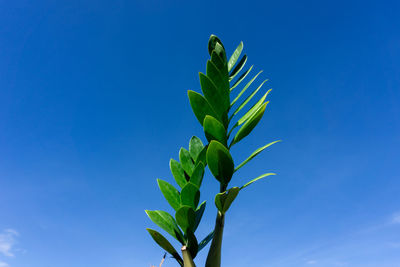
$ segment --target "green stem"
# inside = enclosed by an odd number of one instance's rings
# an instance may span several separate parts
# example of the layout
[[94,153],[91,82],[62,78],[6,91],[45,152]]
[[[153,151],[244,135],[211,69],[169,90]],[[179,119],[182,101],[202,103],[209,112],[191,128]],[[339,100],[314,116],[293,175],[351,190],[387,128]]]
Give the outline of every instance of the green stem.
[[207,258],[205,267],[220,267],[221,265],[221,255],[222,239],[223,235],[224,221],[225,215],[218,211],[216,222],[214,230],[214,235],[210,248]]
[[183,246],[181,249],[183,257],[184,267],[196,267],[194,263],[191,255],[189,251],[188,251],[186,246]]

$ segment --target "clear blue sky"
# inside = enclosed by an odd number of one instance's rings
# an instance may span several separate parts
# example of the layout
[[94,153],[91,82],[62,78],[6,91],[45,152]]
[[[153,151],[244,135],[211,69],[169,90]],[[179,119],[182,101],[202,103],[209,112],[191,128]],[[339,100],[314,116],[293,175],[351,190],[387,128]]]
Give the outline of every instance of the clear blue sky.
[[[136,267],[159,263],[162,253],[145,231],[145,227],[155,227],[145,214],[144,209],[169,209],[156,185],[156,178],[173,181],[167,164],[171,157],[177,158],[179,148],[194,134],[204,139],[201,128],[192,113],[186,94],[187,89],[199,90],[198,72],[205,70],[208,37],[212,32],[222,39],[229,54],[242,39],[250,61],[269,80],[265,89],[273,88],[266,114],[262,122],[250,136],[233,150],[234,156],[240,161],[258,147],[276,139],[283,139],[242,169],[231,183],[239,185],[267,171],[277,172],[277,176],[260,182],[241,194],[228,213],[223,249],[223,266],[300,267],[307,266],[400,267],[400,25],[398,1],[130,1],[123,0],[105,1],[15,1],[0,1],[0,267]],[[207,173],[202,199],[210,201],[204,220],[199,228],[199,235],[206,235],[213,225],[215,210],[212,199],[218,189],[216,181]],[[199,267],[204,264],[205,251],[198,256]],[[172,260],[167,260],[165,267],[176,266]]]

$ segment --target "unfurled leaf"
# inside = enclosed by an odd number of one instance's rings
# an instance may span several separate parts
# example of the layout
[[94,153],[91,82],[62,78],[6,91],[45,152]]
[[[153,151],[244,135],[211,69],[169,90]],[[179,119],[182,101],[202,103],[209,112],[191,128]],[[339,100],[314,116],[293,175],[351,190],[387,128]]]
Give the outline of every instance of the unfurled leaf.
[[218,116],[218,118],[222,118],[229,108],[228,102],[226,98],[219,91],[216,87],[216,86],[209,77],[208,77],[202,73],[199,73],[199,74],[201,89],[205,97],[210,104],[213,109],[217,112]]
[[199,162],[196,166],[193,172],[191,177],[190,178],[190,182],[197,186],[199,189],[201,185],[203,179],[205,166],[204,165],[202,162]]
[[196,209],[199,202],[200,194],[199,188],[197,186],[190,182],[188,182],[182,189],[181,191],[180,198],[181,205],[184,205],[192,207],[194,210]]
[[198,252],[199,252],[213,239],[214,235],[214,231],[213,231],[203,239],[199,244],[198,248]]
[[273,142],[272,142],[264,146],[259,148],[252,153],[248,158],[236,167],[234,171],[236,172],[238,170],[246,164],[256,156],[264,150],[270,146],[276,143],[281,141],[282,140],[278,140]]
[[[238,120],[237,125],[241,125],[242,124],[249,118],[263,105],[265,100],[267,96],[271,90],[271,89],[267,91],[260,100],[256,103]],[[269,102],[270,101],[265,102],[268,104]]]
[[194,162],[196,162],[198,156],[204,147],[203,143],[202,142],[199,137],[193,136],[191,137],[189,144],[189,152]]
[[180,163],[177,161],[173,159],[170,159],[170,169],[172,174],[174,178],[177,183],[181,188],[185,186],[187,182],[185,176],[184,171]]
[[194,164],[190,155],[189,150],[188,152],[185,148],[181,148],[179,152],[179,157],[181,164],[182,167],[186,173],[190,176],[191,176],[194,168]]
[[251,79],[245,86],[241,91],[231,103],[231,108],[243,94],[249,87],[254,81],[258,76],[258,75],[262,73],[262,71],[261,71]]
[[264,103],[254,114],[253,116],[248,119],[238,131],[235,136],[233,142],[233,144],[237,143],[245,137],[251,132],[261,119],[265,111],[266,105],[266,103]]
[[195,213],[196,217],[195,224],[193,230],[193,232],[195,232],[200,222],[206,207],[206,201],[205,201],[203,202],[202,202],[198,209],[196,209]]
[[216,179],[223,184],[228,184],[233,174],[234,168],[234,163],[228,149],[222,144],[214,140],[210,142],[208,147],[206,156],[208,165],[210,170]]
[[250,181],[241,187],[240,190],[243,189],[253,183],[259,180],[268,176],[275,175],[277,174],[274,173],[268,173],[264,174]]
[[208,141],[211,142],[212,140],[216,140],[226,146],[227,142],[226,137],[226,130],[223,124],[213,117],[207,115],[204,120],[203,125],[205,135]]
[[240,42],[240,43],[233,53],[228,62],[228,71],[232,71],[231,70],[236,63],[243,49],[243,42]]
[[182,267],[183,267],[183,261],[180,255],[179,254],[166,238],[163,235],[156,231],[152,229],[147,228],[146,230],[147,230],[155,242],[162,248],[167,252],[173,256]]
[[233,80],[237,74],[239,74],[242,69],[244,66],[247,60],[247,55],[244,55],[240,61],[232,71],[229,76],[229,81]]
[[263,85],[267,80],[263,81],[259,87],[252,92],[253,93],[249,95],[238,108],[234,111],[233,115],[236,115],[253,97],[261,88]]
[[253,64],[249,69],[240,76],[230,89],[231,91],[239,85],[241,84],[241,83],[246,77],[252,69],[253,68]]
[[237,187],[233,187],[228,190],[221,193],[218,193],[215,198],[215,204],[218,210],[222,213],[226,213],[227,209],[228,210],[232,203],[234,201],[240,190],[241,189]]
[[188,94],[190,104],[194,113],[196,117],[202,126],[205,116],[208,115],[215,117],[218,117],[217,113],[214,110],[208,102],[205,97],[198,93],[190,90],[189,89]]
[[176,221],[180,227],[181,227],[185,234],[186,233],[188,229],[193,229],[195,224],[195,212],[193,208],[189,206],[182,206],[176,213],[175,215]]
[[180,195],[178,190],[173,186],[167,182],[160,179],[157,179],[157,182],[162,193],[168,202],[175,211],[179,209],[180,207]]
[[168,213],[164,211],[158,210],[153,211],[147,210],[145,212],[152,221],[176,239],[183,244],[184,244],[184,240],[183,235],[178,226],[174,218]]

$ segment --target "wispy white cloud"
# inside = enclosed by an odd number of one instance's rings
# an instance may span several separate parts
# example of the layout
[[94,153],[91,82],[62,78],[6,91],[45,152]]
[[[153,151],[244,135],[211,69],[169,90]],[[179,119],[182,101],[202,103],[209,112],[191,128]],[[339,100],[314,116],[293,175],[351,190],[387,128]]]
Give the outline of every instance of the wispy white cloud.
[[[7,257],[14,257],[13,250],[13,248],[16,242],[16,237],[19,235],[18,232],[13,229],[5,229],[0,234],[0,254],[2,254]],[[0,262],[0,267],[7,266],[5,262]]]
[[394,224],[400,224],[400,212],[399,212],[397,213],[396,213],[392,215],[391,223]]
[[9,267],[9,266],[6,262],[0,261],[0,267]]

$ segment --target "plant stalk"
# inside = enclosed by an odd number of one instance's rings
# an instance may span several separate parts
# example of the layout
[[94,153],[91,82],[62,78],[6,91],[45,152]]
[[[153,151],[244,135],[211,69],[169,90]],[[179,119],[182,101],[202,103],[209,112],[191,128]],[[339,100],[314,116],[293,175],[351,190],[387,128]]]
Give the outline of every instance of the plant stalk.
[[210,248],[207,258],[205,267],[220,267],[221,265],[221,257],[222,239],[223,235],[224,223],[225,215],[218,211],[214,231],[214,235]]
[[183,257],[184,265],[184,267],[196,267],[196,266],[193,261],[192,257],[189,251],[188,251],[186,246],[183,246],[181,249]]

